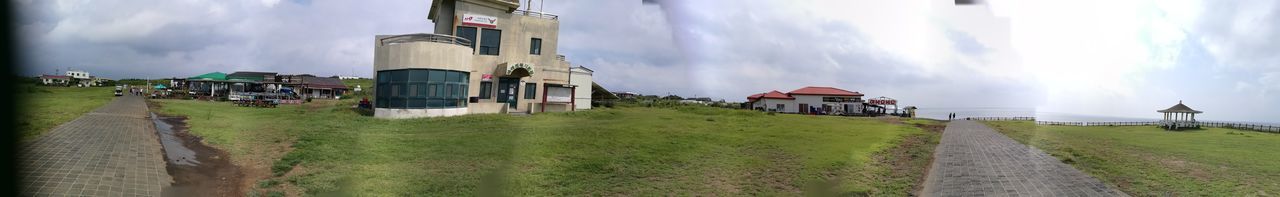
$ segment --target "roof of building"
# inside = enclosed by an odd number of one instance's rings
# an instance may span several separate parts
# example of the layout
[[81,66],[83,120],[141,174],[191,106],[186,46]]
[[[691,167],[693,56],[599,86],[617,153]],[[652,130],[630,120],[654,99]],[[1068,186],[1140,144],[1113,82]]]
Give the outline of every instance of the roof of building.
[[310,88],[321,88],[342,89],[346,89],[348,88],[341,80],[336,78],[316,77],[304,77],[302,81]]
[[849,91],[837,88],[829,87],[810,86],[802,88],[786,93],[792,95],[818,95],[841,96],[863,96],[863,94],[856,92]]
[[41,75],[40,78],[44,78],[59,79],[66,79],[70,78],[68,76],[52,75]]
[[188,78],[188,79],[193,80],[202,80],[200,79],[207,80],[226,80],[227,76],[227,74],[219,72],[210,72],[212,73],[208,73]]
[[781,92],[774,90],[766,93],[758,94],[760,95],[757,99],[761,98],[770,99],[786,99],[791,100],[795,99],[795,98]]
[[1182,101],[1179,101],[1179,103],[1169,108],[1163,110],[1159,110],[1156,112],[1165,113],[1202,113],[1202,111],[1200,111],[1194,110],[1183,104],[1182,105]]

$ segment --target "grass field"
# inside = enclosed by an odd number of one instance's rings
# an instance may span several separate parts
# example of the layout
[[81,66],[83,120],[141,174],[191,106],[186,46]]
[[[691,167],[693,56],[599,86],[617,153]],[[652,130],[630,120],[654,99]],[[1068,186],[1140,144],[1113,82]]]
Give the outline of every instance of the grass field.
[[985,122],[1006,135],[1020,142],[1040,148],[1077,168],[1105,181],[1116,185],[1129,194],[1140,196],[1247,196],[1280,194],[1280,140],[1280,135],[1266,133],[1216,128],[1177,132],[1166,131],[1152,126],[1081,127],[1035,125],[1030,121],[1010,122]]
[[23,115],[19,118],[20,132],[23,140],[30,140],[46,133],[61,124],[72,120],[105,104],[113,99],[114,87],[89,87],[85,88],[73,87],[27,86],[19,86],[20,95],[24,96],[21,108]]
[[571,113],[538,114],[524,117],[501,114],[406,120],[383,120],[359,115],[348,108],[355,100],[327,101],[269,109],[231,107],[226,103],[162,99],[162,113],[188,115],[191,132],[204,137],[209,144],[231,151],[234,161],[263,177],[253,193],[284,192],[314,194],[418,195],[423,194],[484,195],[476,191],[491,191],[509,195],[703,195],[719,193],[729,195],[790,195],[821,192],[900,196],[914,191],[940,135],[912,125],[941,125],[934,121],[860,118],[771,115],[759,112],[699,107],[602,109]]

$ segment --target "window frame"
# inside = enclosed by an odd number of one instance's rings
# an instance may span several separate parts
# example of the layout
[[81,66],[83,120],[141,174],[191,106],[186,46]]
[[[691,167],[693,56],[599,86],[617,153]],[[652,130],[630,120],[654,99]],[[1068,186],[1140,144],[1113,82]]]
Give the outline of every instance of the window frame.
[[537,83],[526,83],[525,86],[526,91],[525,89],[524,99],[536,99],[537,85]]
[[[477,51],[477,47],[479,43],[477,39],[479,38],[480,28],[467,26],[457,26],[455,29],[454,36],[467,39],[470,41],[470,46],[473,50],[474,55]],[[464,29],[469,29],[471,34],[463,35],[462,30]]]
[[490,81],[482,81],[480,84],[480,90],[478,98],[481,99],[491,99],[492,97],[493,87],[493,83]]
[[530,43],[530,50],[529,54],[532,55],[541,55],[542,49],[542,39],[540,38],[531,38]]
[[377,108],[406,109],[434,109],[467,107],[465,93],[469,83],[469,72],[448,70],[430,69],[398,69],[378,71],[376,83],[375,104]]
[[[482,28],[480,31],[479,37],[481,41],[477,50],[479,55],[487,55],[498,56],[500,55],[502,35],[502,30],[496,29]],[[491,35],[495,37],[485,37]],[[495,33],[497,34],[490,34]]]

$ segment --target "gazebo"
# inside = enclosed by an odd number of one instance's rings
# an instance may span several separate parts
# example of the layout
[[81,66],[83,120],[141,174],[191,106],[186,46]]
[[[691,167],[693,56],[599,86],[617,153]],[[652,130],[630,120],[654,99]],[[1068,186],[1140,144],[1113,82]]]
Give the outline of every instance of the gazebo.
[[1199,124],[1195,119],[1195,114],[1203,113],[1201,111],[1193,110],[1179,101],[1179,103],[1169,108],[1162,110],[1158,110],[1157,112],[1165,114],[1162,120],[1160,126],[1166,129],[1173,130],[1184,128],[1199,128]]

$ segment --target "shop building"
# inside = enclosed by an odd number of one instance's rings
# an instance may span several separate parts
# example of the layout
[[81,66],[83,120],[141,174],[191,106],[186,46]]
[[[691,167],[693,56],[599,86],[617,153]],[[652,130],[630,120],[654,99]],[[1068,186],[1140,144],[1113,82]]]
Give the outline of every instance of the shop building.
[[570,62],[557,53],[559,20],[558,16],[540,12],[519,9],[520,2],[512,0],[433,0],[428,17],[435,25],[432,33],[375,36],[374,116],[381,118],[407,118],[449,116],[482,113],[533,113],[575,110],[575,83],[570,83]]

